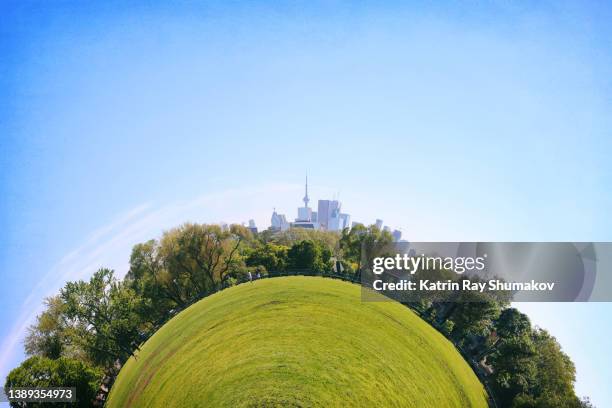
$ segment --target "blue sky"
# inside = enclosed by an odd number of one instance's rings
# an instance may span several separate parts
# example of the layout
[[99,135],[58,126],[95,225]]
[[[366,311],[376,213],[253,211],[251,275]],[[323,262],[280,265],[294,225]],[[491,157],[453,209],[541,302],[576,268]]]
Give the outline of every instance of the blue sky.
[[[23,358],[19,336],[44,296],[55,293],[65,280],[86,277],[103,264],[124,273],[130,246],[184,221],[239,222],[253,218],[262,226],[268,222],[272,206],[292,217],[301,197],[304,172],[308,171],[313,199],[338,195],[353,218],[369,222],[382,218],[412,240],[612,241],[612,136],[612,8],[596,2],[554,2],[386,3],[312,2],[285,4],[240,2],[155,4],[150,2],[49,2],[5,1],[0,4],[0,292],[0,376]],[[578,365],[578,393],[590,395],[600,407],[612,405],[606,384],[612,383],[612,361],[605,347],[610,337],[611,304],[561,305],[524,305],[536,323],[551,330]]]

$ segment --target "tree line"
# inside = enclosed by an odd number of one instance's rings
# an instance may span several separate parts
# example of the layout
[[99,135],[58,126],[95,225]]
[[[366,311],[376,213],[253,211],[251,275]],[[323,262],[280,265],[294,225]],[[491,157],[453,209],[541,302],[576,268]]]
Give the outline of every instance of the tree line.
[[[12,387],[76,386],[79,407],[91,406],[93,400],[100,406],[120,367],[131,357],[138,358],[139,347],[170,318],[196,301],[225,288],[247,281],[252,277],[286,273],[298,273],[339,276],[345,279],[357,281],[363,268],[362,249],[382,248],[392,242],[392,235],[373,226],[358,225],[341,233],[300,229],[277,232],[268,230],[255,234],[243,226],[233,225],[228,228],[212,225],[188,223],[165,232],[160,239],[137,244],[132,249],[128,273],[120,280],[111,269],[101,268],[87,281],[67,282],[57,295],[46,299],[44,310],[29,329],[23,345],[29,358],[7,375],[5,389]],[[574,393],[575,367],[553,336],[542,329],[533,327],[527,316],[508,306],[507,300],[485,297],[469,302],[457,302],[423,299],[408,305],[449,338],[472,360],[490,373],[485,380],[491,385],[495,400],[503,407],[545,408],[552,407],[590,407],[588,400],[579,400]]]

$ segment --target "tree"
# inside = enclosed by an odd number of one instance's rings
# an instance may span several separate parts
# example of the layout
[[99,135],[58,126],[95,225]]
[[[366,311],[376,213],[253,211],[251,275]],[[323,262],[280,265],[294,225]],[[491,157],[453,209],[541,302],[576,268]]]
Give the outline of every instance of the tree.
[[504,311],[496,323],[499,327],[500,339],[494,352],[490,355],[489,359],[494,369],[493,376],[498,394],[504,406],[516,408],[578,408],[585,404],[575,394],[573,385],[575,380],[575,368],[569,357],[562,350],[556,339],[543,329],[531,329],[528,318],[519,312],[510,308]]
[[442,325],[440,328],[440,331],[447,336],[450,336],[453,331],[454,327],[454,322],[450,320],[446,320]]
[[316,243],[311,240],[304,240],[294,244],[288,251],[288,261],[290,268],[310,271],[318,273],[323,273],[331,270],[332,266],[330,262],[331,258],[331,252],[328,248]]
[[244,270],[246,250],[251,244],[253,237],[248,229],[239,225],[233,225],[227,230],[217,225],[193,224],[188,223],[164,233],[160,241],[153,240],[134,246],[130,262],[130,269],[126,277],[127,284],[151,304],[151,312],[156,321],[162,321],[172,310],[180,310],[197,300],[222,288],[231,275]]
[[[35,356],[27,359],[18,367],[14,369],[8,374],[4,387],[6,394],[9,388],[32,387],[76,387],[77,403],[27,403],[27,407],[75,407],[91,407],[102,378],[102,370],[92,367],[81,361],[64,357],[53,360],[42,356]],[[13,401],[10,406],[17,407],[22,406]]]
[[590,400],[590,398],[585,396],[580,401],[580,403],[579,408],[595,408],[595,407]]
[[[184,224],[183,226],[165,233],[160,243],[160,253],[163,258],[165,269],[172,280],[167,283],[170,288],[175,288],[176,300],[181,301],[181,291],[186,291],[186,296],[189,301],[200,298],[217,290],[222,282],[235,264],[240,262],[239,254],[240,243],[251,233],[243,227],[236,225],[232,225],[229,231],[222,230],[220,226],[214,225]],[[176,287],[182,283],[182,287]]]
[[64,352],[68,341],[65,330],[66,326],[64,319],[64,312],[65,306],[60,297],[56,296],[45,299],[46,310],[37,316],[36,323],[28,328],[28,333],[24,342],[26,354],[31,356],[38,355],[54,359],[59,358]]
[[248,255],[246,259],[246,265],[250,267],[263,266],[268,271],[281,272],[286,270],[289,262],[288,253],[289,247],[269,242],[255,247]]
[[503,309],[498,319],[494,323],[494,327],[496,335],[494,342],[479,355],[479,359],[481,359],[493,352],[505,341],[513,339],[523,338],[532,334],[531,323],[527,315],[524,314],[513,307]]
[[144,243],[138,244],[133,247],[130,259],[130,267],[124,281],[131,288],[141,297],[147,300],[144,305],[146,309],[145,313],[154,324],[159,324],[167,319],[171,312],[178,304],[168,292],[167,286],[163,284],[162,278],[165,274],[163,271],[163,260],[159,254],[159,243],[153,239]]
[[383,251],[389,248],[393,241],[392,235],[387,231],[382,231],[374,225],[367,227],[359,224],[349,229],[347,228],[342,231],[339,243],[342,254],[345,260],[350,261],[355,271],[355,278],[360,279],[363,265],[371,265],[373,258],[377,256],[381,256]]
[[72,335],[88,353],[95,363],[110,367],[117,361],[124,362],[138,349],[139,345],[146,337],[152,326],[146,317],[144,300],[125,284],[115,279],[113,270],[103,268],[94,273],[90,281],[69,282],[61,291],[61,298],[65,305],[66,318]]
[[510,407],[515,397],[521,394],[529,394],[532,387],[535,381],[537,372],[534,360],[535,352],[535,348],[533,342],[530,337],[524,337],[522,338],[513,338],[506,341],[501,344],[497,351],[490,356],[489,361],[494,368],[494,372],[492,376],[497,394],[501,402],[503,407]]
[[531,323],[527,315],[523,314],[515,308],[510,307],[503,310],[495,323],[495,329],[499,338],[502,340],[508,339],[525,337],[531,334]]
[[339,243],[340,235],[334,231],[326,231],[298,228],[291,228],[291,229],[277,233],[271,236],[267,236],[265,233],[259,234],[264,243],[270,242],[279,245],[289,247],[298,242],[305,240],[311,240],[321,246],[329,249],[333,256],[339,256]]
[[460,297],[455,302],[452,313],[448,318],[454,322],[453,338],[460,343],[464,341],[471,336],[486,336],[490,331],[494,321],[500,314],[500,304],[485,293],[480,293],[471,291],[461,292]]
[[[561,349],[560,344],[546,330],[540,329],[536,329],[533,333],[533,340],[535,348],[537,351],[534,357],[534,361],[537,371],[537,376],[531,394],[535,396],[537,401],[548,401],[549,405],[541,404],[537,406],[548,406],[573,408],[579,406],[580,401],[575,394],[574,388],[575,376],[575,367],[571,360]],[[555,400],[555,404],[551,403]]]

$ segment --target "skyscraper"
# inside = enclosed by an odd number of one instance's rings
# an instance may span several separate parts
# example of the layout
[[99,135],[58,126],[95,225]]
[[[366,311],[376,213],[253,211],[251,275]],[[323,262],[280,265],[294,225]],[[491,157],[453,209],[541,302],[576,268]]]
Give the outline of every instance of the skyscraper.
[[350,220],[350,215],[345,213],[340,213],[340,225],[339,229],[342,230],[346,228],[350,228],[351,227]]
[[308,180],[306,175],[305,190],[305,195],[303,199],[304,203],[304,207],[298,207],[298,217],[296,218],[296,222],[312,222],[312,211],[308,204],[310,200],[308,194]]
[[255,234],[259,231],[258,230],[256,226],[255,221],[252,219],[250,219],[248,223],[248,227],[251,232]]
[[318,224],[313,221],[312,213],[312,209],[308,205],[310,200],[308,194],[308,180],[306,175],[305,191],[305,195],[303,199],[304,203],[304,207],[298,207],[298,216],[295,221],[291,226],[297,228],[318,229]]
[[288,229],[289,227],[289,223],[288,223],[284,214],[279,214],[274,210],[271,219],[271,229],[277,231],[284,231]]
[[383,224],[383,220],[381,219],[376,219],[375,226],[380,230],[382,230]]
[[317,229],[332,231],[341,231],[346,228],[350,228],[350,215],[345,213],[341,213],[341,203],[337,200],[318,200],[318,211],[313,211],[309,206],[310,199],[308,191],[308,179],[306,175],[305,184],[305,193],[303,199],[304,206],[298,208],[297,216],[294,222],[287,223],[284,215],[274,212],[271,219],[272,223],[271,229],[278,231],[283,231],[290,227],[296,228]]
[[318,222],[321,228],[323,229],[327,229],[329,216],[329,205],[330,201],[328,200],[318,200],[318,212],[317,210],[318,218]]
[[343,229],[343,225],[341,219],[341,203],[336,200],[318,200],[318,210],[317,214],[318,218],[318,222],[321,229],[332,231],[337,231]]

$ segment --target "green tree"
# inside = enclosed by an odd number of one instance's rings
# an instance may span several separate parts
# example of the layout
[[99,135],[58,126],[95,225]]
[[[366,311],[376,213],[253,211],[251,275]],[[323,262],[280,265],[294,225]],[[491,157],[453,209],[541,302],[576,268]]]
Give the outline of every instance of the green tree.
[[450,320],[446,320],[442,325],[440,328],[440,331],[447,336],[451,335],[452,331],[453,333],[454,326],[454,322]]
[[532,331],[531,327],[531,323],[527,315],[523,314],[515,308],[510,307],[503,310],[495,323],[495,329],[499,338],[503,341],[504,339],[521,338],[530,335]]
[[502,343],[499,347],[496,352],[489,357],[489,361],[494,368],[493,379],[497,395],[504,407],[511,407],[514,400],[518,395],[523,394],[529,395],[531,389],[536,379],[537,370],[534,358],[536,351],[531,337],[524,337],[522,338],[512,338]]
[[250,267],[263,266],[268,271],[282,272],[286,270],[289,262],[288,252],[290,247],[269,242],[255,247],[248,255],[246,261],[246,265]]
[[188,223],[164,233],[160,241],[153,240],[137,245],[133,248],[129,271],[126,277],[128,285],[150,302],[153,314],[159,321],[171,311],[180,310],[197,300],[220,289],[225,281],[235,272],[244,270],[246,250],[250,247],[253,240],[252,233],[244,226],[233,225],[227,230],[217,225],[195,224]]
[[580,401],[580,403],[579,408],[595,408],[595,407],[590,400],[590,398],[588,397],[583,397]]
[[[579,406],[580,401],[575,394],[574,388],[575,376],[575,367],[572,361],[562,350],[558,342],[546,330],[538,329],[533,332],[533,340],[535,348],[537,351],[534,357],[534,362],[536,366],[537,376],[530,394],[534,395],[538,403],[537,407],[549,407],[571,408]],[[544,405],[545,401],[548,405]]]
[[146,316],[145,302],[130,288],[122,282],[115,279],[113,271],[103,268],[94,273],[90,281],[69,282],[61,291],[61,298],[65,305],[65,312],[71,335],[86,350],[93,361],[106,367],[110,367],[117,361],[124,362],[138,349],[139,345],[146,337],[152,326]]
[[330,249],[311,240],[304,240],[296,243],[288,250],[288,262],[291,269],[312,271],[318,273],[323,273],[331,270],[331,253]]
[[164,267],[163,260],[159,254],[159,243],[153,239],[144,243],[138,244],[133,247],[130,259],[130,267],[124,281],[131,288],[142,298],[148,300],[144,304],[146,314],[152,322],[160,323],[164,321],[171,315],[171,311],[176,308],[178,304],[173,298],[164,282],[162,277],[167,275],[163,270]]
[[467,291],[461,293],[454,306],[453,311],[449,318],[454,322],[454,327],[452,335],[454,339],[460,343],[467,339],[470,336],[487,336],[493,326],[493,321],[499,317],[500,313],[500,304],[485,293],[480,293],[472,291]]
[[56,359],[63,355],[68,341],[66,334],[66,325],[64,319],[64,304],[59,296],[51,297],[45,299],[46,310],[37,316],[36,323],[28,328],[28,333],[25,339],[24,343],[26,354],[31,355],[38,355],[54,359]]
[[[27,359],[18,367],[14,369],[8,374],[4,387],[6,394],[9,388],[30,387],[76,387],[77,403],[27,403],[27,407],[91,407],[103,375],[100,369],[92,367],[81,361],[64,357],[59,358],[55,360],[40,356],[35,356]],[[11,406],[19,407],[21,403],[11,402]]]
[[214,225],[186,224],[178,228],[166,232],[160,242],[159,251],[163,267],[160,272],[159,279],[164,288],[167,295],[181,308],[196,300],[216,291],[221,287],[221,283],[227,278],[234,268],[243,265],[240,250],[242,242],[250,238],[251,233],[246,228],[233,224],[229,230],[223,230],[220,226]]
[[339,244],[340,234],[334,231],[326,231],[297,228],[292,228],[288,230],[280,232],[270,236],[266,236],[266,234],[262,234],[262,239],[264,243],[269,242],[279,245],[289,247],[298,242],[305,240],[311,240],[321,246],[329,249],[333,256],[339,256]]
[[355,279],[360,278],[363,265],[371,265],[374,257],[383,255],[384,251],[388,250],[393,241],[392,235],[387,231],[382,231],[374,225],[367,227],[359,224],[349,229],[347,228],[342,231],[339,243],[343,258],[351,263],[352,269],[355,270]]
[[493,325],[495,331],[495,335],[485,348],[480,353],[477,358],[479,361],[499,348],[500,345],[505,341],[530,336],[532,332],[531,323],[527,316],[514,308],[510,307],[503,310]]

